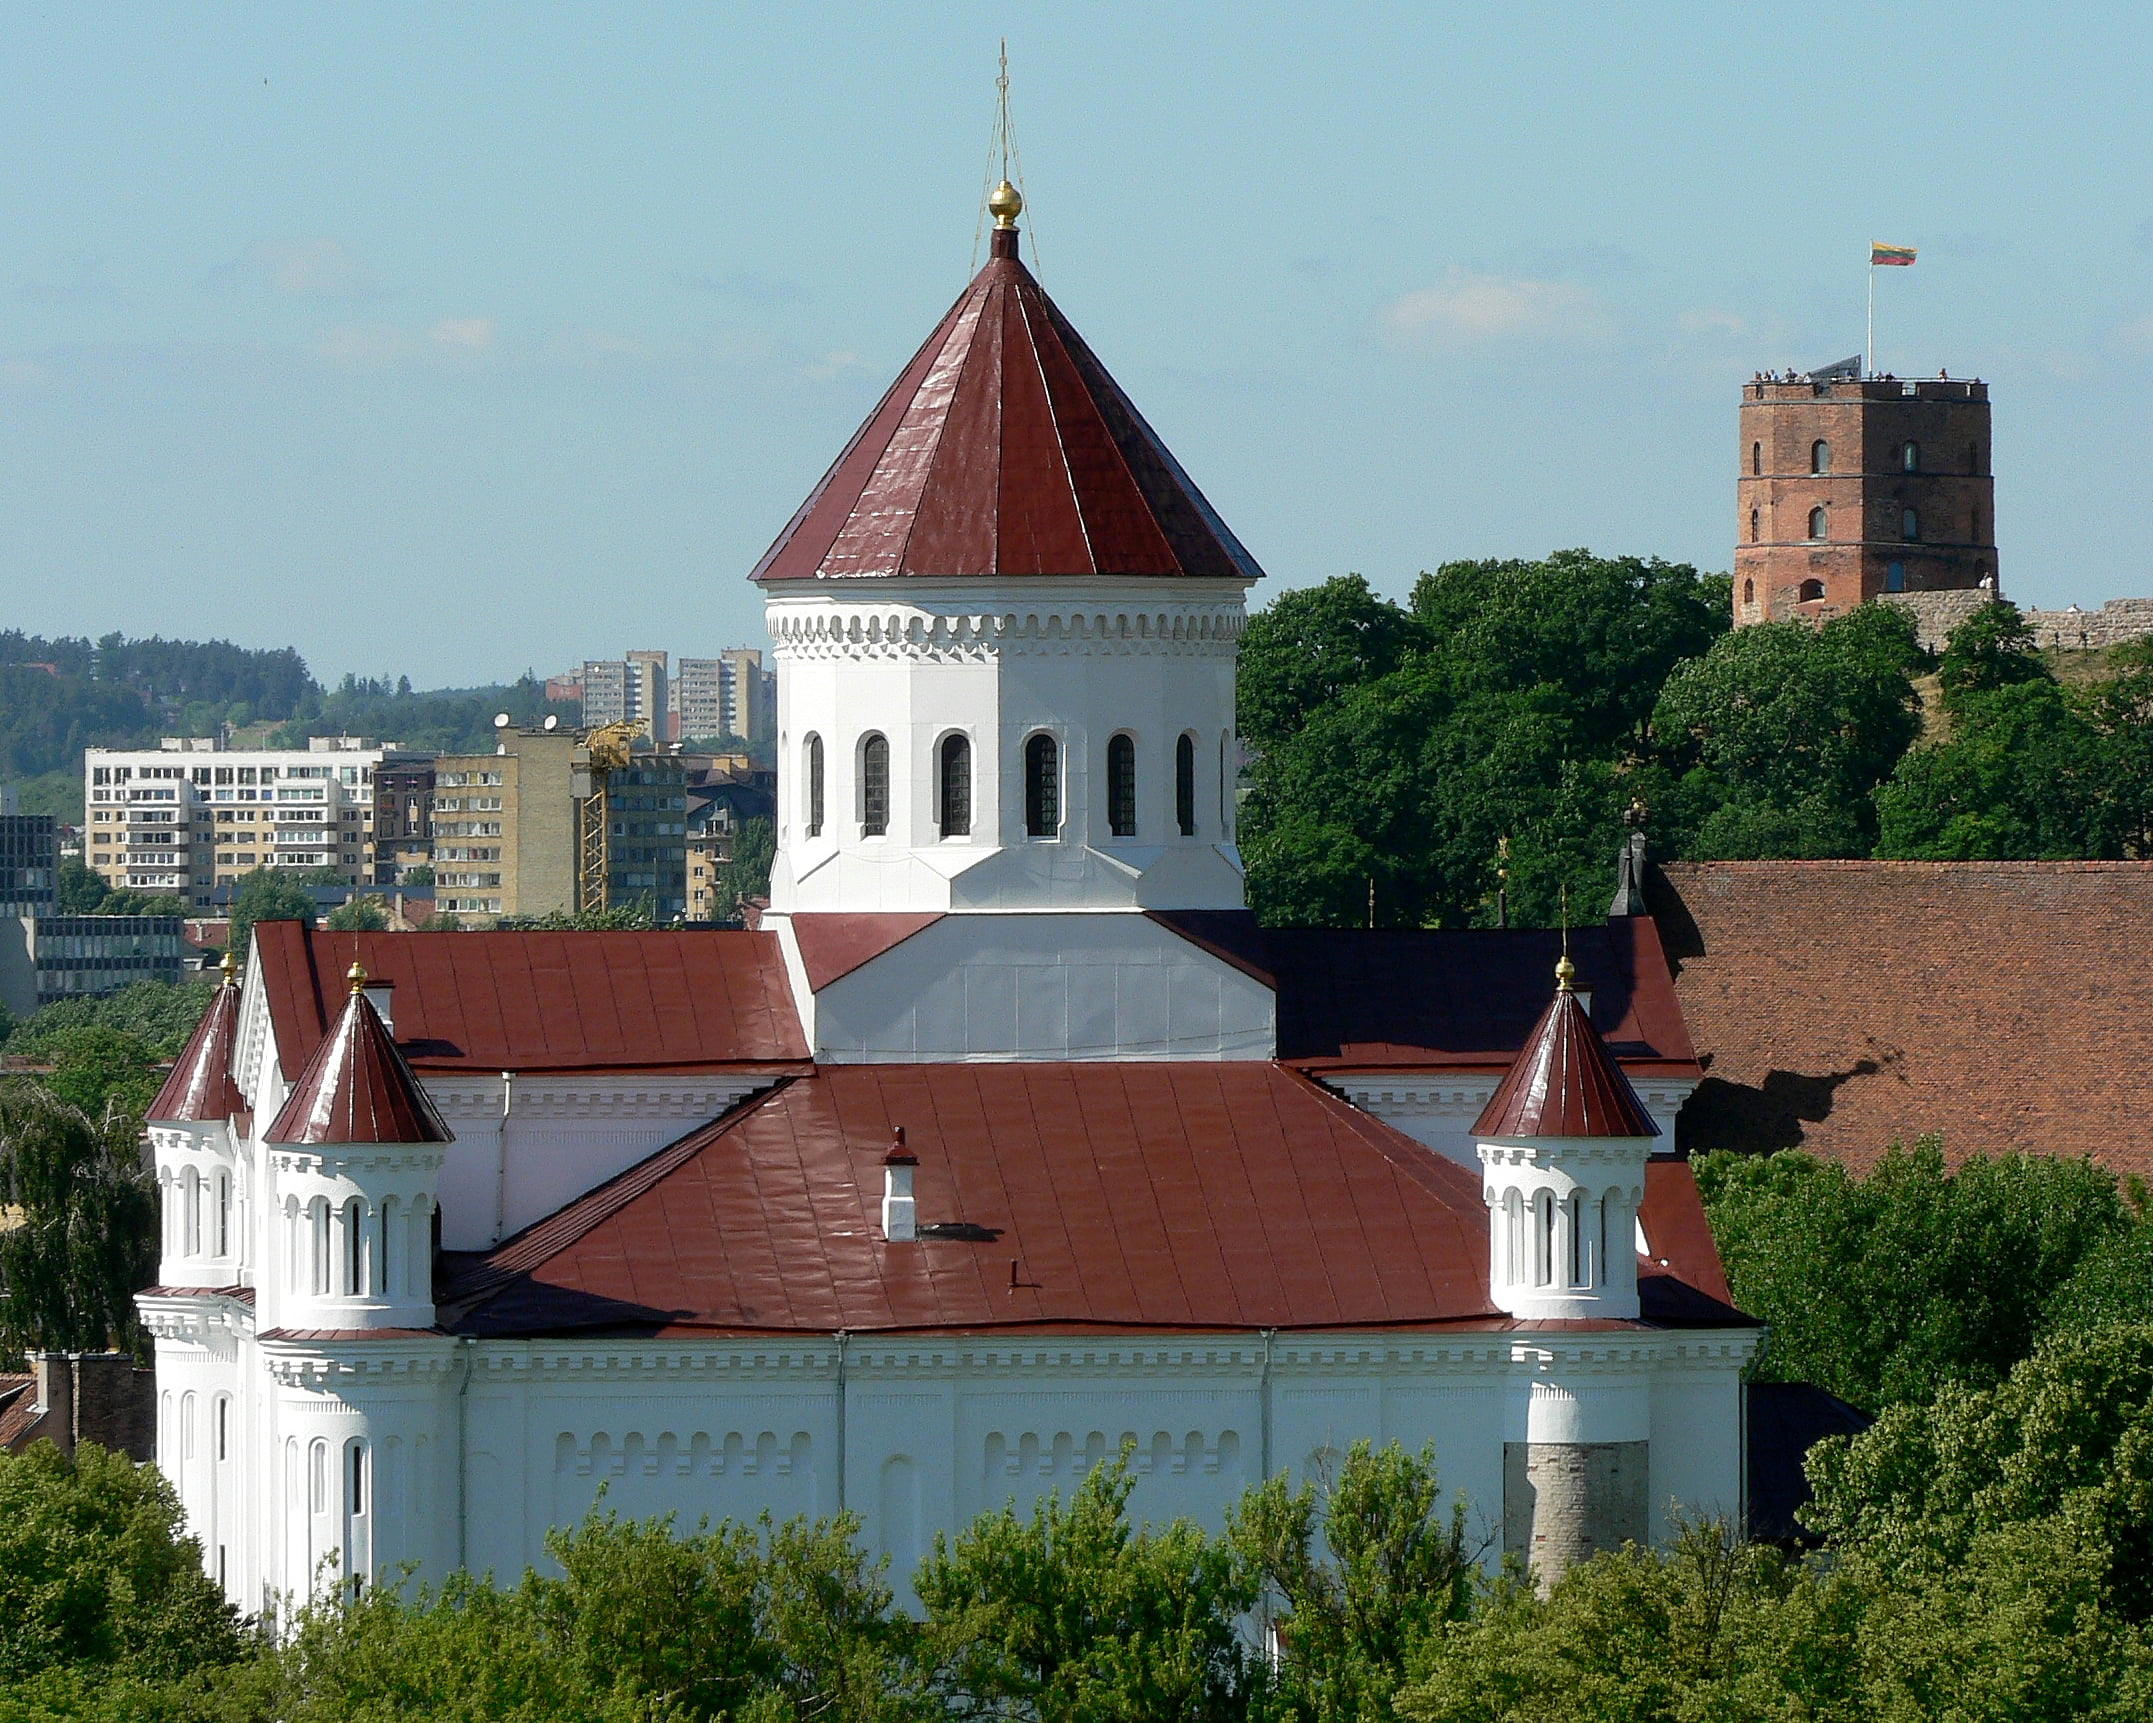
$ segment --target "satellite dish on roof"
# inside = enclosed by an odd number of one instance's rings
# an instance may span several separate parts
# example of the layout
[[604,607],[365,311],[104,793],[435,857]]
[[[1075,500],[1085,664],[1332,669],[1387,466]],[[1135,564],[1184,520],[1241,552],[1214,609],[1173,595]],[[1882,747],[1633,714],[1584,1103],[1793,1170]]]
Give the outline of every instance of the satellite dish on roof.
[[496,729],[505,729],[511,722],[510,716],[507,712],[496,713],[492,723]]
[[550,715],[545,718],[543,725],[544,731],[551,732],[557,729],[559,722],[558,715]]

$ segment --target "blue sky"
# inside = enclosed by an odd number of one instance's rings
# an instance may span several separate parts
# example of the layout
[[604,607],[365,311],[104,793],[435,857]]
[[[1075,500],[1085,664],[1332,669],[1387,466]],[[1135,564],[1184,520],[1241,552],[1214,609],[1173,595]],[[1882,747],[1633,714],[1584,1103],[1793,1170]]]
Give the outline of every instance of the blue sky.
[[992,105],[995,37],[1007,32],[1035,264],[1050,289],[1269,571],[1265,594],[1353,569],[1394,593],[1438,560],[1582,546],[1728,566],[1733,536],[1736,390],[1759,367],[1823,363],[1859,349],[1867,241],[1919,245],[1920,264],[1879,280],[1881,363],[1992,380],[2004,588],[2041,604],[2153,593],[2145,402],[2153,395],[2153,8],[2091,5],[1535,5],[227,6],[48,6],[9,13],[0,129],[0,623],[45,632],[150,631],[299,646],[320,674],[405,672],[424,685],[494,679],[650,644],[691,653],[761,636],[748,569],[969,274]]

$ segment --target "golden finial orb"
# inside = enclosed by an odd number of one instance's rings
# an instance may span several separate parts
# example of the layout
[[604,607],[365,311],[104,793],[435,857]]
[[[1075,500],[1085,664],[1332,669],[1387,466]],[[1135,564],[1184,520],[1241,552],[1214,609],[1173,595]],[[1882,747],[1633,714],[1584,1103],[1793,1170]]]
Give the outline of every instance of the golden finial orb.
[[1574,991],[1575,966],[1566,952],[1559,959],[1555,972],[1559,992],[1569,993]]
[[355,996],[363,992],[368,978],[365,968],[355,959],[346,973],[351,993]]
[[1004,178],[994,189],[987,200],[987,208],[995,218],[996,228],[1011,229],[1016,226],[1016,218],[1024,208],[1022,196],[1011,182]]
[[221,971],[224,985],[228,986],[235,985],[238,965],[235,956],[228,948],[222,958],[219,966]]

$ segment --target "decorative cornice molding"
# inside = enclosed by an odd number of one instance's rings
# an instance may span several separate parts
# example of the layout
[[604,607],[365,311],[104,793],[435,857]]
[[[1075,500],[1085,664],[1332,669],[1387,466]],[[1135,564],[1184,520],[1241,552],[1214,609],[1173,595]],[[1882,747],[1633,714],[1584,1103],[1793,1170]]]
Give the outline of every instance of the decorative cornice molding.
[[[647,1079],[550,1082],[518,1075],[511,1120],[605,1117],[609,1118],[706,1119],[724,1111],[740,1099],[769,1083],[767,1078],[657,1082]],[[446,1120],[489,1120],[501,1116],[500,1086],[495,1080],[467,1087],[452,1087],[445,1083],[425,1082],[428,1093]]]
[[1083,653],[1231,658],[1246,625],[1245,610],[1237,594],[1232,600],[1142,603],[1086,603],[1078,597],[1055,603],[1027,602],[991,610],[941,612],[890,603],[844,603],[799,610],[773,602],[765,618],[779,660],[876,659],[958,663],[1000,656],[1053,656]]

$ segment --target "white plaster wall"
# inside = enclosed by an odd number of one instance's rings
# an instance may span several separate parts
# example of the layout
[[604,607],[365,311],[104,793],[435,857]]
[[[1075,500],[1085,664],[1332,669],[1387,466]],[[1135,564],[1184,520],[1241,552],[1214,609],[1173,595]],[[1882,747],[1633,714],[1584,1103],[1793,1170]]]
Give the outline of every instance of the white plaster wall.
[[[766,601],[779,674],[779,845],[770,890],[776,911],[910,912],[964,908],[1239,907],[1244,899],[1232,828],[1234,657],[1244,617],[1241,589],[1206,583],[1094,579],[995,583],[866,582],[853,592],[775,590]],[[1025,738],[1044,730],[1060,744],[1062,824],[1052,839],[1028,838],[1023,825],[1022,757]],[[970,835],[941,838],[935,792],[937,750],[952,732],[971,740],[973,790]],[[866,837],[859,826],[859,744],[871,732],[891,742],[891,805],[887,834]],[[1136,747],[1137,833],[1114,838],[1106,818],[1105,749],[1114,733],[1127,733]],[[1184,733],[1195,738],[1196,833],[1182,836],[1175,815],[1175,744]],[[819,836],[807,834],[806,752],[810,735],[822,737],[825,762],[824,824]]]
[[1659,1372],[1652,1404],[1649,1486],[1650,1534],[1656,1541],[1671,1537],[1676,1513],[1689,1519],[1718,1518],[1740,1529],[1746,1517],[1746,1443],[1726,1433],[1747,1431],[1740,1368],[1755,1348],[1754,1332],[1733,1335],[1701,1330],[1685,1337],[1687,1343]]
[[814,999],[815,1057],[833,1062],[960,1062],[970,1060],[1263,1059],[1275,1051],[1275,999],[1270,989],[1157,924],[1137,915],[950,915],[826,987]]

